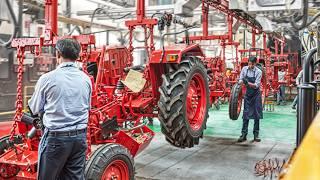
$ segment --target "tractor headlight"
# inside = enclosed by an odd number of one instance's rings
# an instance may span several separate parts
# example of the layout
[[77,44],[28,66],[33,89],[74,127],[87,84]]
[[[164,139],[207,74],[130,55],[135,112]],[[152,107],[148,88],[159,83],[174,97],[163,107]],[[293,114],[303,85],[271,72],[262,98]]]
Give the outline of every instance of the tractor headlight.
[[178,57],[178,55],[176,54],[168,54],[167,57],[167,62],[173,62],[177,61]]

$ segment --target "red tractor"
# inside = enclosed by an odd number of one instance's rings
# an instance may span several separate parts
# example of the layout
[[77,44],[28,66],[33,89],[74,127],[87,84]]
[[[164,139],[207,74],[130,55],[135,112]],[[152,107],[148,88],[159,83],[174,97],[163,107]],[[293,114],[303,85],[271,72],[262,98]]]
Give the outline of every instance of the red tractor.
[[[136,20],[130,20],[125,23],[129,30],[129,47],[95,47],[95,35],[68,36],[62,37],[57,37],[57,0],[45,0],[45,13],[46,27],[44,36],[39,38],[17,38],[12,41],[12,47],[16,48],[18,61],[16,114],[12,123],[1,124],[1,132],[3,137],[0,141],[0,176],[4,179],[36,179],[38,147],[42,132],[40,128],[41,118],[32,118],[22,112],[22,89],[23,65],[26,52],[33,54],[37,57],[42,55],[45,49],[53,48],[58,39],[65,38],[74,38],[81,44],[81,52],[79,60],[83,65],[82,69],[92,78],[93,90],[87,133],[88,155],[85,173],[87,179],[134,179],[134,168],[133,157],[146,148],[155,134],[144,123],[145,118],[158,117],[161,125],[161,130],[168,142],[177,147],[184,148],[190,148],[198,144],[205,128],[210,105],[219,95],[223,95],[225,82],[216,79],[221,77],[217,68],[223,68],[224,64],[219,60],[207,59],[200,46],[192,42],[199,40],[209,40],[220,39],[223,45],[240,45],[232,40],[232,20],[235,19],[257,29],[261,27],[249,16],[228,9],[228,0],[202,0],[204,17],[203,25],[204,31],[202,36],[188,37],[188,29],[175,33],[169,33],[163,34],[161,41],[162,46],[159,50],[155,50],[153,33],[154,27],[157,23],[157,19],[146,17],[144,0],[137,0],[137,16]],[[228,19],[231,23],[228,34],[220,36],[208,35],[208,24],[207,19],[209,7],[215,8],[228,15]],[[145,36],[144,49],[146,49],[149,58],[145,65],[133,65],[133,33],[136,27],[143,27]],[[186,33],[184,44],[177,44],[170,46],[163,46],[164,36]],[[91,148],[92,144],[100,147],[94,152]]]

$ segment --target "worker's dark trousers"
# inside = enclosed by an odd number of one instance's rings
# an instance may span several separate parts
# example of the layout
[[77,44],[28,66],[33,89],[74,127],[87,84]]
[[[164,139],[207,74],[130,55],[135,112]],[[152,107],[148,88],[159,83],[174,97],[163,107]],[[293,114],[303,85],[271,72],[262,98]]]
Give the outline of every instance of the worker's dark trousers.
[[86,141],[86,133],[83,133],[72,136],[52,136],[45,133],[39,145],[39,163],[38,176],[39,180],[84,180],[84,171],[86,155],[87,146]]
[[[248,131],[249,119],[243,119],[242,134],[242,135],[246,136],[248,133]],[[254,136],[257,136],[255,137],[259,136],[259,124],[260,120],[259,119],[255,119],[254,121],[254,125],[253,132]]]
[[277,103],[278,105],[281,101],[284,102],[285,100],[285,86],[284,85],[280,85],[279,91],[277,93]]

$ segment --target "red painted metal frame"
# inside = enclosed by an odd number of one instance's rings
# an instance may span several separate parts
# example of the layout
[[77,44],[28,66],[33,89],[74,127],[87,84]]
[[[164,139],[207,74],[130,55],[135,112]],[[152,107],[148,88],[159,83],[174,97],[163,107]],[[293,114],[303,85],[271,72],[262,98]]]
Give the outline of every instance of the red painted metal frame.
[[[97,63],[98,69],[96,80],[91,77],[93,83],[92,106],[90,113],[88,125],[88,136],[87,140],[88,146],[88,155],[91,155],[91,144],[119,143],[128,148],[133,156],[142,151],[152,140],[154,133],[147,127],[139,123],[144,114],[153,117],[153,110],[154,102],[149,101],[154,99],[152,97],[151,88],[142,93],[133,93],[127,88],[119,90],[116,89],[117,82],[125,77],[124,69],[131,66],[132,62],[132,57],[130,54],[133,49],[122,47],[103,47],[99,49],[95,48],[95,35],[89,35],[69,36],[57,37],[57,0],[46,0],[45,14],[46,16],[46,29],[44,37],[36,38],[20,38],[12,40],[12,47],[17,48],[17,53],[19,57],[24,58],[24,54],[29,51],[37,56],[41,56],[43,47],[54,47],[58,39],[72,38],[77,40],[81,46],[81,53],[78,61],[82,62],[84,71],[86,72],[86,62]],[[17,134],[22,136],[24,142],[11,148],[0,156],[0,165],[3,169],[1,175],[5,177],[15,176],[16,179],[36,179],[37,151],[41,132],[39,131],[34,138],[29,139],[24,136],[32,127],[19,121]],[[152,52],[153,48],[153,27],[157,22],[155,19],[145,20],[143,11],[138,13],[138,20],[126,22],[131,32],[137,24],[150,29],[150,46],[146,45]],[[105,133],[102,126],[105,123],[109,121],[116,116],[117,123],[120,127],[124,127],[124,123],[133,123],[134,127],[141,127],[138,129],[132,129],[116,130]],[[144,107],[138,106],[140,98],[143,101]],[[4,123],[1,127],[8,129]],[[140,9],[145,4],[139,4]],[[147,103],[151,106],[146,106]],[[132,42],[132,35],[130,40]]]
[[[284,53],[285,38],[277,34],[271,34],[275,42],[276,53],[272,54],[268,48],[266,42],[267,34],[262,31],[262,27],[258,24],[255,24],[252,19],[245,18],[245,15],[241,15],[241,12],[228,9],[229,1],[225,0],[202,0],[202,24],[203,34],[201,35],[188,37],[191,42],[207,40],[219,40],[222,52],[220,57],[212,57],[215,61],[204,61],[207,67],[214,73],[210,75],[214,80],[210,81],[211,102],[215,103],[218,97],[230,97],[230,89],[234,83],[236,83],[242,67],[247,64],[248,56],[243,56],[247,52],[255,51],[259,53],[257,57],[259,62],[265,64],[266,76],[267,79],[263,79],[263,93],[266,97],[271,92],[277,92],[280,84],[285,84],[290,87],[293,86],[294,81],[293,80],[299,71],[295,70],[297,65],[298,57],[296,53]],[[210,35],[209,33],[208,16],[211,7],[224,13],[227,16],[228,32],[222,35]],[[242,50],[237,50],[240,43],[233,40],[233,20],[236,20],[245,24],[251,27],[252,41],[252,46],[250,49]],[[219,84],[216,75],[217,73],[223,75],[226,71],[225,66],[218,66],[216,65],[225,63],[225,49],[228,44],[236,48],[236,55],[234,64],[234,68],[230,77],[223,76],[222,81],[224,82]],[[278,74],[279,68],[286,68],[286,82],[278,82]],[[262,33],[263,39],[263,49],[256,49],[256,36]],[[279,62],[271,63],[271,59],[275,59]],[[239,63],[238,52],[241,54],[241,60]],[[206,60],[210,59],[209,57],[205,57]],[[280,51],[279,48],[278,43],[280,43]],[[216,93],[221,91],[224,93]],[[291,59],[287,58],[291,56]]]
[[[254,38],[256,33],[261,33],[262,31],[261,27],[254,24],[243,16],[239,16],[235,11],[229,9],[228,6],[229,2],[225,0],[203,0],[202,3],[202,35],[194,36],[190,36],[189,38],[191,42],[209,40],[219,40],[222,51],[220,57],[208,57],[204,58],[204,62],[209,70],[213,73],[210,74],[211,79],[209,83],[210,91],[210,97],[211,103],[217,103],[219,97],[229,97],[231,85],[235,82],[236,75],[240,73],[241,69],[239,66],[235,66],[231,77],[226,77],[226,67],[225,63],[226,61],[225,52],[226,46],[234,46],[236,51],[237,52],[239,47],[240,43],[233,40],[233,24],[234,20],[244,23],[252,27],[252,33]],[[209,21],[208,23],[210,8],[218,10],[226,15],[228,28],[226,33],[221,35],[209,34]],[[239,58],[236,52],[235,64],[239,64]],[[254,45],[256,40],[253,40]],[[226,84],[230,84],[227,87]]]
[[249,20],[246,16],[247,15],[242,16],[241,14],[234,10],[230,10],[229,7],[229,1],[227,0],[202,0],[203,4],[206,4],[214,8],[219,11],[224,13],[228,16],[232,17],[241,22],[249,26],[253,29],[257,31],[258,34],[262,33],[262,27],[259,25],[255,24]]
[[[133,33],[135,28],[137,27],[141,27],[144,29],[144,33],[145,37],[144,47],[147,51],[149,55],[155,49],[154,44],[154,38],[153,34],[154,26],[157,25],[157,19],[153,19],[153,18],[150,19],[146,18],[145,13],[145,1],[143,0],[137,0],[137,11],[136,9],[137,19],[135,20],[130,20],[125,22],[125,25],[128,27],[129,31],[129,49],[131,55],[134,49],[133,44]],[[132,56],[131,59],[128,65],[131,66],[132,64]],[[148,32],[149,30],[149,34],[148,36]],[[148,42],[149,40],[150,44]]]
[[[180,63],[182,56],[196,56],[200,57],[210,72],[208,74],[210,81],[209,85],[210,91],[210,102],[214,103],[218,97],[225,96],[230,92],[226,86],[227,79],[225,77],[225,47],[229,45],[236,47],[236,51],[238,51],[239,42],[233,42],[232,31],[233,20],[235,19],[252,27],[253,44],[255,44],[255,35],[262,32],[261,28],[245,17],[234,11],[228,9],[228,1],[224,0],[203,0],[202,6],[203,16],[203,35],[190,37],[191,42],[198,40],[219,40],[223,50],[222,57],[205,57],[199,44],[179,45],[165,47],[165,52],[154,48],[153,30],[158,20],[145,17],[145,7],[144,0],[137,0],[137,18],[134,20],[126,21],[125,23],[129,30],[129,45],[128,49],[124,47],[107,47],[95,48],[95,35],[86,35],[57,37],[57,0],[46,0],[45,14],[46,26],[44,37],[36,38],[20,38],[12,40],[12,47],[17,48],[17,54],[20,58],[24,58],[25,52],[29,51],[37,56],[41,56],[43,47],[52,47],[60,38],[74,38],[81,44],[81,52],[79,61],[83,63],[83,71],[87,71],[86,65],[88,62],[92,63],[96,63],[98,71],[96,77],[91,77],[93,85],[92,102],[92,108],[89,116],[87,141],[88,145],[88,155],[91,155],[91,145],[95,144],[116,143],[121,144],[130,150],[130,153],[134,156],[143,150],[152,140],[154,133],[146,126],[141,123],[143,117],[156,117],[155,111],[159,97],[158,89],[162,82],[161,75],[167,73],[167,64]],[[0,167],[5,168],[2,174],[6,172],[9,176],[13,174],[16,178],[35,179],[36,175],[37,155],[37,150],[41,132],[39,131],[35,137],[31,139],[26,138],[25,134],[30,130],[31,126],[18,121],[18,134],[22,135],[24,142],[11,148],[0,156]],[[135,93],[126,87],[121,88],[117,88],[118,82],[125,79],[127,73],[122,70],[132,67],[133,37],[133,33],[136,27],[142,27],[144,30],[145,38],[144,47],[148,51],[150,59],[143,72],[143,76],[148,80],[141,92]],[[224,35],[208,35],[208,15],[210,6],[226,14],[228,23],[228,32]],[[121,129],[113,129],[105,132],[104,125],[115,118]],[[241,62],[238,62],[238,55],[235,59],[236,67],[232,73],[234,77],[239,74]],[[178,57],[174,62],[166,60],[172,54]],[[203,99],[197,103],[200,104],[199,111],[203,111]],[[274,67],[284,66],[280,62]],[[268,61],[267,67],[272,66]],[[133,127],[125,128],[129,124]],[[273,72],[267,70],[267,73],[275,73]],[[268,57],[274,58],[267,53]],[[18,172],[14,173],[17,168]],[[232,82],[236,81],[228,79]]]

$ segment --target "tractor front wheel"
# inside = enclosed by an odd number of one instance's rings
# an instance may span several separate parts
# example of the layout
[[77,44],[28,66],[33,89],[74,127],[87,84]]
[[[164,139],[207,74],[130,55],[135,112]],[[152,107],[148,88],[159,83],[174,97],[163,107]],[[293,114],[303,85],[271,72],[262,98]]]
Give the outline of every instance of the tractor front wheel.
[[106,144],[96,150],[87,162],[85,170],[85,179],[90,180],[97,180],[95,179],[106,180],[114,179],[121,180],[134,180],[134,163],[133,159],[131,155],[127,149],[121,145],[117,144]]
[[200,59],[195,57],[186,57],[176,66],[174,70],[165,75],[161,75],[163,80],[162,85],[159,89],[160,97],[158,104],[159,110],[159,119],[161,123],[161,129],[166,138],[167,141],[173,145],[180,148],[191,147],[199,143],[199,139],[203,136],[203,132],[206,127],[206,123],[208,115],[209,101],[209,95],[208,80],[206,70]]

